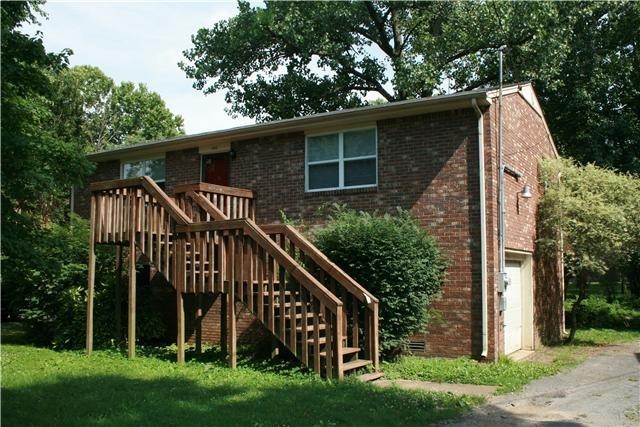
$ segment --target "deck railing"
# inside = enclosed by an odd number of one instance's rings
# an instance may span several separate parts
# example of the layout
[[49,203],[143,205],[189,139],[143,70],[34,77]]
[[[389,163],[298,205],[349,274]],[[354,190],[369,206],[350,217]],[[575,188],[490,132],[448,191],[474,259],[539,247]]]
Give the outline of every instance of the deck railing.
[[[203,196],[207,199],[229,219],[249,218],[255,221],[255,201],[253,192],[249,190],[199,182],[195,183],[179,185],[174,187],[174,192],[185,210],[186,213],[193,218],[200,213],[196,210],[192,210],[193,206],[189,205],[184,195],[191,194],[198,194]],[[198,219],[201,221],[208,221],[213,219],[205,216]],[[194,221],[199,221],[195,218]]]

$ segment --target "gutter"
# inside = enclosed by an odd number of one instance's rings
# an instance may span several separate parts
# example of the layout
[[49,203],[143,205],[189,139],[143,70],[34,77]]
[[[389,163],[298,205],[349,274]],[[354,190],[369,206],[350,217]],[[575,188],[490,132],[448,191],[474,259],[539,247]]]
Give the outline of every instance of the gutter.
[[104,151],[88,154],[88,159],[95,162],[124,159],[153,154],[161,154],[168,151],[189,149],[219,143],[229,143],[233,141],[265,137],[283,133],[321,131],[328,126],[345,127],[382,120],[434,112],[445,111],[464,108],[468,108],[470,99],[480,98],[480,103],[490,103],[486,96],[487,89],[401,101],[381,105],[360,107],[317,114],[313,115],[242,126],[226,129],[190,135],[179,136],[159,141],[152,141],[113,148]]
[[485,177],[484,140],[483,119],[483,115],[478,105],[477,100],[473,97],[471,104],[478,118],[478,139],[479,161],[480,212],[480,233],[481,267],[481,292],[482,308],[481,312],[482,322],[482,349],[481,358],[487,358],[488,354],[488,303],[487,280],[486,229],[486,200]]

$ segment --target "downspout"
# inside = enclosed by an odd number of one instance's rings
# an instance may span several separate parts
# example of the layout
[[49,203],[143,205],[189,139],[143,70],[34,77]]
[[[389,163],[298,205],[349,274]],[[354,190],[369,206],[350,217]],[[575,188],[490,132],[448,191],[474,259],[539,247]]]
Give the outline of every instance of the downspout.
[[482,312],[481,316],[482,320],[482,349],[481,358],[487,358],[488,354],[488,304],[487,279],[486,275],[487,267],[486,244],[486,200],[485,177],[484,141],[483,116],[482,112],[478,106],[477,101],[474,97],[471,101],[473,109],[475,110],[478,120],[479,177],[480,203],[480,237],[481,269],[481,290]]

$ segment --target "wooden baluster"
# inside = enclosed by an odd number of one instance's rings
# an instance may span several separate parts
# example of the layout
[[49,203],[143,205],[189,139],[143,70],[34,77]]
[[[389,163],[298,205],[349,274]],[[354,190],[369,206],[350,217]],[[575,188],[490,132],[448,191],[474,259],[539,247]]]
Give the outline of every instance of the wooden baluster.
[[286,305],[286,290],[283,271],[284,270],[281,266],[279,269],[279,280],[278,284],[279,290],[279,325],[280,327],[279,332],[279,336],[282,341],[286,343],[286,337],[285,333],[286,325],[286,312],[287,314]]
[[341,298],[340,298],[343,303],[343,305],[344,309],[342,310],[343,316],[342,322],[341,322],[343,327],[342,332],[342,336],[347,336],[348,338],[347,327],[347,308],[346,310],[347,304],[347,295],[348,295],[345,287],[339,284],[334,280],[334,282],[339,288]]
[[359,300],[354,296],[356,295],[351,294],[352,314],[352,336],[351,341],[352,339],[351,345],[354,347],[359,347]]
[[344,306],[338,306],[336,309],[336,313],[334,317],[336,324],[333,330],[335,335],[332,340],[332,341],[335,346],[334,359],[335,375],[339,380],[343,379],[344,372],[343,371],[343,332],[346,328],[342,324],[345,318],[344,313]]
[[96,243],[101,243],[102,241],[101,237],[102,229],[101,222],[101,218],[103,206],[101,193],[97,192],[91,195],[96,199],[95,209],[93,219],[95,223],[94,238]]
[[162,270],[163,259],[162,254],[162,237],[164,222],[164,209],[159,206],[156,219],[156,265],[158,270]]
[[164,254],[165,260],[165,274],[166,278],[171,277],[170,264],[170,253],[171,249],[170,240],[171,224],[171,220],[168,214],[165,221],[164,232],[164,242],[165,250]]
[[218,232],[214,231],[209,234],[208,248],[209,268],[209,278],[207,288],[207,292],[214,293],[214,285],[216,266],[216,261],[215,252],[217,237],[217,233]]
[[196,284],[196,252],[197,248],[193,233],[188,233],[189,242],[190,258],[190,278],[187,289],[188,292],[193,293],[195,292]]
[[119,211],[119,198],[120,189],[114,189],[114,202],[113,225],[114,230],[112,237],[113,242],[115,243],[119,242],[119,222],[120,218]]
[[232,199],[232,215],[231,219],[237,219],[238,217],[238,202],[237,197],[233,196]]
[[241,229],[238,234],[237,241],[237,246],[238,264],[236,273],[238,277],[237,286],[237,293],[236,297],[241,301],[244,301],[244,295],[243,290],[245,277],[244,264],[245,253],[244,236]]
[[313,337],[314,359],[314,370],[316,373],[321,374],[321,361],[320,332],[320,304],[318,300],[314,297],[312,297],[313,309]]
[[110,242],[109,236],[110,232],[111,208],[111,198],[108,190],[104,199],[105,206],[104,211],[104,221],[103,234],[102,238],[103,242],[108,243]]
[[218,232],[218,285],[217,292],[225,292],[224,287],[224,280],[226,273],[226,249],[225,243],[226,239],[221,232]]
[[247,305],[250,311],[254,313],[256,312],[254,305],[254,276],[253,272],[254,260],[254,244],[253,240],[248,239],[245,249],[246,254],[245,269],[247,276],[247,287],[248,285],[247,294]]
[[333,367],[334,352],[332,340],[333,336],[333,323],[332,314],[330,310],[321,305],[324,314],[325,332],[325,357],[326,377],[331,378],[334,376]]
[[257,308],[258,318],[261,322],[265,323],[264,312],[264,293],[265,289],[264,285],[265,281],[264,269],[265,257],[265,253],[263,249],[258,247],[257,250],[257,276],[258,284],[257,288],[258,296]]
[[141,251],[144,251],[145,247],[146,239],[145,232],[145,219],[146,221],[145,212],[145,205],[146,203],[144,194],[141,194],[139,198],[138,207],[138,215],[140,219],[139,224],[140,242],[139,246]]
[[274,287],[275,265],[275,260],[271,256],[267,254],[268,283],[268,304],[269,314],[268,312],[269,320],[269,330],[274,334],[276,334],[275,317],[275,292]]
[[291,352],[295,355],[297,355],[297,347],[296,343],[297,331],[296,325],[297,305],[297,300],[295,290],[296,283],[290,283],[288,287],[290,290],[290,294],[289,298],[290,302],[289,310],[290,314],[290,331],[289,344]]
[[231,201],[231,197],[227,195],[225,198],[225,205],[226,203],[225,210],[226,208],[225,212],[227,216],[229,219],[233,219],[232,214]]
[[303,365],[309,367],[308,344],[308,328],[307,307],[308,301],[307,294],[307,290],[301,286],[300,289],[301,301],[302,305],[301,310],[301,356]]
[[198,292],[205,293],[205,278],[207,255],[208,253],[206,245],[207,241],[206,237],[206,233],[198,233],[200,242],[199,249],[200,247],[200,266],[199,287]]
[[150,195],[148,198],[149,200],[146,207],[146,212],[147,222],[146,226],[147,242],[146,253],[147,251],[147,257],[152,264],[154,260],[153,245],[153,223],[154,219],[153,212],[153,206],[154,202],[152,197]]
[[126,218],[126,212],[124,204],[125,204],[125,197],[126,188],[122,188],[120,192],[119,203],[120,208],[119,232],[120,242],[123,242],[125,240],[124,235],[124,231],[126,228],[125,222]]

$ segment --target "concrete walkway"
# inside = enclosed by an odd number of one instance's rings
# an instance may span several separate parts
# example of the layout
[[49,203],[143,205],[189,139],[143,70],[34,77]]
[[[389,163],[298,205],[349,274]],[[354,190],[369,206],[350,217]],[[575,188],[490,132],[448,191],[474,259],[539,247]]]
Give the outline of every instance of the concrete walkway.
[[489,403],[475,409],[468,415],[463,418],[444,424],[450,426],[614,426],[639,426],[640,384],[640,342],[609,346],[574,369],[551,377],[546,377],[535,381],[526,386],[522,392],[489,398]]
[[496,386],[461,384],[438,383],[425,381],[411,380],[378,380],[371,383],[380,387],[387,387],[396,386],[403,389],[439,392],[447,392],[459,395],[472,395],[481,396],[487,398],[492,397],[498,387]]

